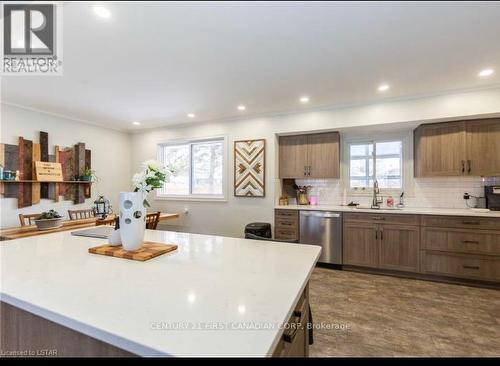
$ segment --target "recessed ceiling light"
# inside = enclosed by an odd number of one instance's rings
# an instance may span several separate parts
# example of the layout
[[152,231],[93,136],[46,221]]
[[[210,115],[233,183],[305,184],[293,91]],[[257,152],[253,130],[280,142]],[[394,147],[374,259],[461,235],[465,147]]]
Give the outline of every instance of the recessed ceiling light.
[[188,112],[187,117],[192,118],[196,117],[195,116],[195,114],[193,113],[189,113]]
[[142,125],[141,124],[141,123],[137,121],[132,122],[132,124],[136,126]]
[[378,91],[382,92],[386,91],[390,89],[390,86],[387,84],[382,84],[378,87]]
[[94,13],[100,17],[102,18],[106,18],[107,19],[111,17],[111,12],[106,8],[102,6],[94,6],[93,9]]
[[494,72],[494,70],[490,68],[486,69],[485,69],[479,72],[478,75],[480,77],[486,77],[491,76]]
[[310,98],[306,96],[302,96],[300,99],[300,102],[303,103],[308,103],[310,100]]
[[246,106],[244,105],[238,105],[237,109],[240,111],[244,111],[246,110]]

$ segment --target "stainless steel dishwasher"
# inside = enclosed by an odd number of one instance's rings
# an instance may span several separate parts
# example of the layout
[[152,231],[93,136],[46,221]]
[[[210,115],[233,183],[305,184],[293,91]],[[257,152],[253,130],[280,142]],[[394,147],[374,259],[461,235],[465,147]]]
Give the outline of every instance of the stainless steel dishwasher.
[[332,264],[342,264],[342,214],[337,212],[325,211],[313,211],[305,210],[300,212],[300,225],[299,229],[300,235],[299,243],[304,244],[310,244],[322,246],[322,251],[318,262]]

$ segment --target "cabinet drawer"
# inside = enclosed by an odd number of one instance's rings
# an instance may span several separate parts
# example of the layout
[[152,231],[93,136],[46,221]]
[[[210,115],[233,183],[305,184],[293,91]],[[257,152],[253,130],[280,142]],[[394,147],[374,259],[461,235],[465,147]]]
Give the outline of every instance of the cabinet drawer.
[[295,229],[290,229],[286,228],[276,227],[275,230],[275,237],[276,239],[285,240],[298,240],[298,231]]
[[276,218],[286,218],[290,219],[291,218],[295,218],[298,222],[298,216],[299,212],[296,210],[283,210],[277,209],[276,208],[275,213]]
[[500,281],[500,258],[494,257],[487,257],[475,255],[466,255],[428,251],[424,251],[423,260],[423,268],[425,273],[472,279],[491,281]]
[[276,217],[275,219],[275,223],[276,227],[279,227],[285,229],[297,229],[298,225],[298,220],[294,218],[288,218]]
[[466,231],[458,229],[448,229],[425,227],[422,230],[422,240],[423,248],[430,250],[435,250],[455,252],[480,254],[491,255],[500,255],[500,232],[480,230],[470,230]]
[[500,230],[500,218],[473,217],[440,216],[432,216],[424,215],[422,218],[422,226],[438,227],[461,228],[484,229],[496,230]]
[[420,221],[420,217],[418,215],[400,214],[379,214],[375,212],[373,213],[344,213],[344,221],[351,222],[364,222],[373,223],[394,224],[415,225],[419,225]]

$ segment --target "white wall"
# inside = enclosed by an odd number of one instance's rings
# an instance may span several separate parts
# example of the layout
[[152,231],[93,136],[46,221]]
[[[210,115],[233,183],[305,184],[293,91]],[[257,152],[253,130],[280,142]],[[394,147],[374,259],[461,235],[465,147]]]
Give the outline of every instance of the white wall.
[[[161,142],[182,138],[194,138],[226,135],[228,139],[229,155],[227,172],[229,193],[227,202],[159,201],[151,201],[154,209],[173,212],[183,212],[186,208],[190,212],[177,220],[161,227],[174,230],[232,236],[242,236],[244,225],[254,221],[273,222],[273,210],[278,183],[277,172],[275,134],[300,132],[315,130],[340,130],[355,127],[366,127],[366,131],[377,132],[377,125],[393,124],[401,130],[401,123],[413,126],[421,122],[437,121],[467,117],[491,116],[500,114],[500,89],[475,91],[408,100],[402,100],[364,106],[357,106],[276,116],[213,122],[187,126],[157,129],[138,133],[132,136],[132,155],[133,171],[137,170],[142,161],[156,157],[156,145]],[[266,198],[237,198],[232,195],[233,177],[233,163],[232,148],[234,140],[265,138],[267,146],[266,155]],[[472,188],[477,189],[475,180]],[[460,190],[464,186],[460,183]]]
[[43,113],[36,112],[0,103],[1,115],[0,142],[10,144],[17,144],[17,138],[21,136],[34,142],[39,142],[39,131],[44,131],[48,133],[49,141],[49,154],[53,153],[55,144],[61,147],[69,147],[79,142],[84,142],[87,149],[92,149],[92,168],[101,179],[99,183],[92,185],[92,198],[86,200],[84,204],[74,205],[72,201],[64,201],[62,196],[57,203],[51,200],[42,199],[40,204],[20,209],[17,208],[17,199],[0,197],[1,206],[0,215],[2,228],[19,225],[18,213],[36,213],[53,209],[66,216],[68,209],[90,208],[98,194],[104,195],[117,207],[119,191],[130,191],[130,135],[109,129],[94,126]]

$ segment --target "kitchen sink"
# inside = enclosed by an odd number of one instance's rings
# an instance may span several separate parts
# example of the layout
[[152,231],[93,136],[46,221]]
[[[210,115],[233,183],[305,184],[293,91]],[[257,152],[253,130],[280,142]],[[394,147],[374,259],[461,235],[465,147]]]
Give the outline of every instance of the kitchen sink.
[[373,208],[370,206],[362,206],[358,205],[357,207],[356,205],[356,209],[367,209],[375,211],[384,210],[384,211],[389,210],[395,210],[399,211],[404,209],[403,208],[393,207],[387,207]]

